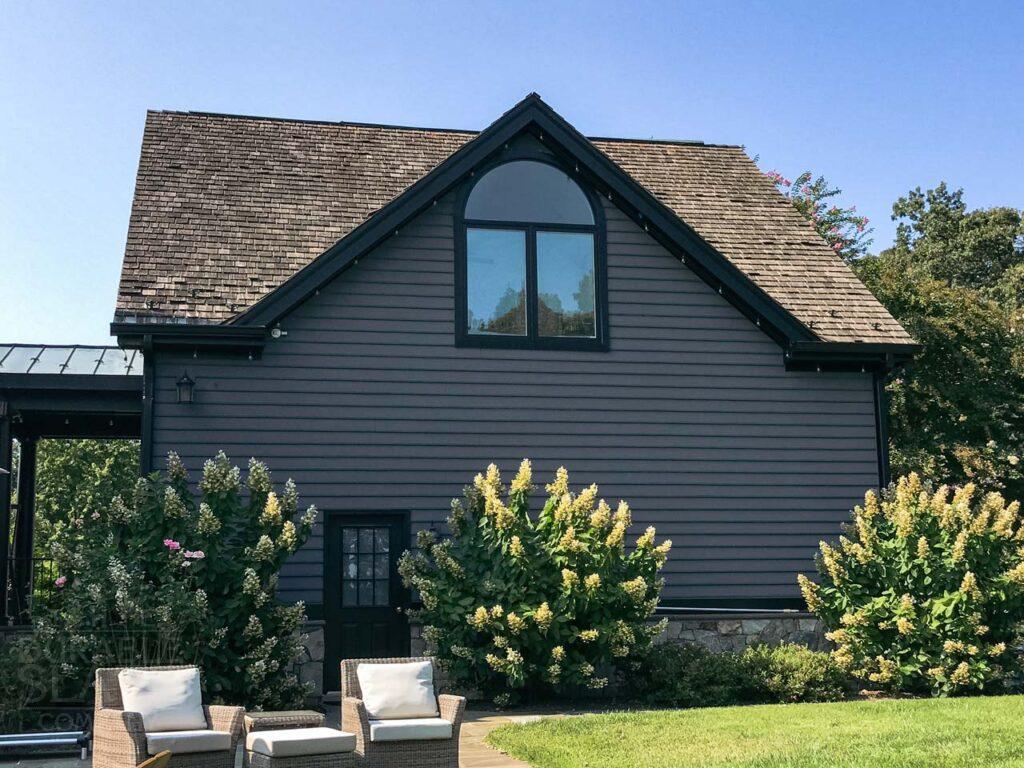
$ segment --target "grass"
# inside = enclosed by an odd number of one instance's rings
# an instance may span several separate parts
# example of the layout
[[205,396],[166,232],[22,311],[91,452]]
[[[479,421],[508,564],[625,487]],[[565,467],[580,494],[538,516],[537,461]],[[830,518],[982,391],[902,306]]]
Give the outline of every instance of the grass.
[[563,718],[500,727],[487,736],[488,743],[538,768],[843,768],[851,767],[898,768],[1024,767],[1024,739],[1020,736],[1024,716],[1024,696],[934,700],[898,700],[628,712]]

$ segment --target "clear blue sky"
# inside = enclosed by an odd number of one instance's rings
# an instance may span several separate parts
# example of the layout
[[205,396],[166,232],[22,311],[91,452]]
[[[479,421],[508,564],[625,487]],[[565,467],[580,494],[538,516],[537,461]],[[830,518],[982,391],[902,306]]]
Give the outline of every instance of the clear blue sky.
[[876,249],[891,243],[890,207],[894,199],[916,185],[931,186],[943,179],[964,189],[969,206],[1024,205],[1024,2],[771,2],[362,2],[57,2],[0,1],[0,340],[107,343],[146,108],[204,111],[479,129],[533,89],[588,135],[697,139],[745,145],[763,167],[794,176],[806,168],[825,174],[876,226]]

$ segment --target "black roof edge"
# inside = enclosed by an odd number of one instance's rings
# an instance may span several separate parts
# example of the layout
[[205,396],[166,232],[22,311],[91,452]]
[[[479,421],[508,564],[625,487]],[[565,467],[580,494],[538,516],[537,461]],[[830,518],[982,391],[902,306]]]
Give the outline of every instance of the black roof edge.
[[790,370],[867,371],[888,372],[909,362],[919,352],[923,349],[922,345],[914,343],[860,343],[854,342],[798,341],[790,344],[785,354],[785,365]]
[[348,267],[356,259],[391,235],[517,134],[532,127],[543,142],[553,141],[578,162],[592,183],[659,240],[783,347],[787,341],[816,341],[820,339],[662,203],[537,96],[530,94],[419,180],[270,293],[227,322],[231,327],[270,326]]
[[266,328],[260,325],[231,326],[227,325],[168,323],[164,324],[152,322],[138,323],[115,322],[110,324],[110,333],[117,338],[118,345],[124,348],[140,349],[144,347],[148,336],[155,346],[176,346],[180,347],[232,349],[254,351],[262,349],[266,341]]

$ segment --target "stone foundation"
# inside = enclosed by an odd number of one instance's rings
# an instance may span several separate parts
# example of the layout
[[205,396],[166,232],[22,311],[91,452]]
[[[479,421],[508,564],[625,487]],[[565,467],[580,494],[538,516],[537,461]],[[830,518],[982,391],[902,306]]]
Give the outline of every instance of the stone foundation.
[[325,634],[325,621],[307,621],[301,629],[303,650],[297,666],[296,672],[301,682],[312,683],[313,689],[306,700],[309,705],[319,705],[323,698],[324,690]]
[[715,614],[678,616],[667,615],[668,625],[657,642],[673,642],[699,644],[713,651],[740,651],[752,645],[763,644],[795,643],[819,650],[826,648],[824,630],[819,620],[810,614],[799,613],[791,615],[731,615]]
[[[740,651],[752,645],[763,644],[796,643],[819,651],[827,647],[821,622],[809,614],[761,615],[753,614],[708,614],[668,615],[666,628],[656,641],[699,644],[715,652]],[[309,621],[303,627],[303,654],[296,670],[301,681],[313,683],[314,689],[309,700],[310,705],[318,705],[323,700],[325,621]],[[428,652],[420,624],[410,623],[410,656],[423,656]]]

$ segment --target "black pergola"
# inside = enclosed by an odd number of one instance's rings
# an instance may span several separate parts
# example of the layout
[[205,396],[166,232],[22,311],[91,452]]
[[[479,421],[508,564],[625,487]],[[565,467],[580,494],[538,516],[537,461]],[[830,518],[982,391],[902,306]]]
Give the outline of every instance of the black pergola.
[[[33,555],[35,512],[36,443],[42,438],[139,438],[141,434],[142,392],[142,352],[114,347],[0,344],[0,471],[0,514],[0,624],[26,623],[37,563]],[[11,474],[14,439],[20,444],[20,465],[16,476]],[[12,532],[12,485],[17,481],[18,501]]]

